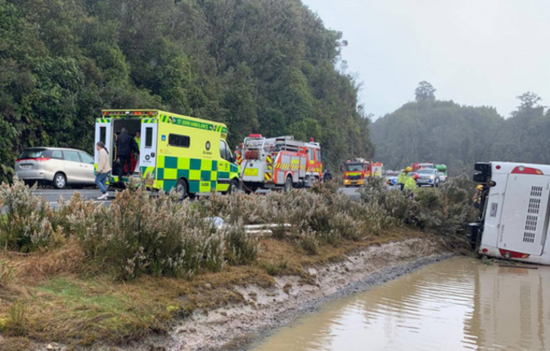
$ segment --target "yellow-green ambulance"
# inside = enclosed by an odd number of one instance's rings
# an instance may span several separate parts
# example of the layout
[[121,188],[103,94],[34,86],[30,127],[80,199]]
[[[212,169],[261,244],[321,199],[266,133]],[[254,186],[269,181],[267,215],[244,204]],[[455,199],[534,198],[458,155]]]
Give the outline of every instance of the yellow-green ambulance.
[[[226,140],[227,128],[224,124],[158,110],[102,110],[102,117],[96,120],[95,141],[103,141],[109,153],[113,170],[110,180],[111,185],[123,185],[133,177],[146,180],[149,188],[167,191],[176,189],[182,198],[199,193],[208,193],[212,191],[226,193],[236,192],[240,187],[240,172]],[[122,173],[117,152],[117,139],[123,128],[134,138],[139,131],[141,135],[139,146],[139,155],[134,154],[131,170],[125,169]],[[96,149],[95,162],[97,168],[98,154]]]

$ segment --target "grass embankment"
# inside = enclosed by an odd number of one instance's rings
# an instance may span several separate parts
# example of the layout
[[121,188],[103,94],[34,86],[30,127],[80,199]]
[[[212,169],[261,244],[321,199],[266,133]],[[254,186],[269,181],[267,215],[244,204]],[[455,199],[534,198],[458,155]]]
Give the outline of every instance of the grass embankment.
[[[469,211],[469,195],[462,184],[451,184],[440,190],[421,191],[415,200],[408,199],[399,192],[385,192],[376,183],[365,190],[360,202],[352,202],[346,196],[338,195],[334,186],[321,185],[308,192],[301,191],[263,196],[238,195],[191,202],[177,203],[167,195],[151,198],[141,191],[120,193],[110,208],[84,202],[77,195],[54,211],[36,198],[20,182],[12,186],[3,185],[0,194],[0,207],[6,206],[7,212],[0,222],[0,327],[4,339],[0,343],[1,349],[25,349],[29,339],[40,342],[60,342],[75,345],[91,345],[97,342],[120,343],[139,339],[149,334],[167,332],[175,320],[184,318],[193,312],[245,301],[233,287],[251,284],[273,287],[275,275],[294,274],[308,281],[307,267],[342,259],[346,253],[378,244],[421,236],[437,230],[452,245],[462,242],[457,237],[463,230]],[[272,238],[258,239],[247,236],[242,225],[262,223],[291,223],[292,229],[275,228]],[[204,217],[222,216],[232,227],[226,230],[216,230]]]

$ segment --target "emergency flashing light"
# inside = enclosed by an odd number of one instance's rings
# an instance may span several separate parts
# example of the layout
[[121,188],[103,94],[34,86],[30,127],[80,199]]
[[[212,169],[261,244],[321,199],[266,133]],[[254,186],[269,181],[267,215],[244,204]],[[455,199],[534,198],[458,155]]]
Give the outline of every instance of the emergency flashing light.
[[250,134],[249,137],[252,138],[262,138],[262,135],[260,134]]

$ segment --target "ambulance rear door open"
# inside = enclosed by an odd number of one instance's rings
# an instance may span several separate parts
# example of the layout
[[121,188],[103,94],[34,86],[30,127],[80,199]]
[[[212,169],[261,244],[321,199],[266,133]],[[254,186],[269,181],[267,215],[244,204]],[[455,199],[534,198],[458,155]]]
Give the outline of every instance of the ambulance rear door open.
[[102,141],[105,145],[106,148],[111,156],[113,151],[112,147],[112,143],[113,139],[112,134],[112,119],[97,119],[96,122],[95,133],[94,154],[95,164],[98,165],[98,159],[99,155],[96,146],[99,141]]
[[548,207],[549,197],[550,177],[544,175],[511,174],[508,177],[500,224],[500,228],[498,228],[498,239],[497,248],[532,255],[542,255],[542,253],[548,229]]
[[157,163],[157,149],[158,125],[156,119],[150,119],[152,120],[143,121],[141,124],[141,143],[139,163],[140,169],[143,176],[146,176],[147,170],[156,167]]

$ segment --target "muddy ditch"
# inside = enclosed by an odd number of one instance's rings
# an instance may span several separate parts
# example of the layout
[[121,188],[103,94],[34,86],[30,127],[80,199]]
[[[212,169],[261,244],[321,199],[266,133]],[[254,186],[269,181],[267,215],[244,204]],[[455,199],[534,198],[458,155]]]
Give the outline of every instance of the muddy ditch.
[[275,278],[275,287],[265,289],[254,285],[234,288],[244,297],[244,303],[212,310],[207,313],[197,312],[174,327],[169,337],[154,337],[138,344],[129,345],[117,350],[156,351],[176,351],[247,350],[252,342],[266,336],[275,328],[288,324],[302,314],[313,312],[324,302],[366,290],[376,285],[398,278],[426,265],[450,258],[454,255],[445,251],[440,243],[433,239],[409,239],[404,241],[375,246],[348,256],[343,261],[320,267],[309,268],[311,278],[307,281],[297,276],[284,276]]

